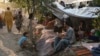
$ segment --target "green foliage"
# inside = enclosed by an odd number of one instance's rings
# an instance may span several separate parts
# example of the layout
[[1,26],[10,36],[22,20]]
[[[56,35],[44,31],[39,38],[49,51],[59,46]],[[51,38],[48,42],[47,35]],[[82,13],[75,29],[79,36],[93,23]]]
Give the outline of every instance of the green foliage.
[[100,6],[100,0],[93,0],[94,5],[99,6]]
[[32,10],[35,10],[35,14],[38,13],[43,14],[43,15],[48,12],[48,10],[43,4],[43,2],[48,4],[49,3],[53,2],[55,0],[9,0],[10,2],[14,2],[18,4],[20,6],[18,7],[27,8],[29,12],[30,9],[32,13]]
[[94,28],[100,29],[100,15],[99,17],[93,20],[93,24]]
[[26,7],[27,5],[26,1],[28,0],[10,0],[8,1],[17,3],[19,7]]
[[[94,19],[93,22],[93,26],[98,29],[100,29],[100,15],[98,15],[98,18]],[[100,6],[100,0],[93,0],[94,5],[96,6]],[[97,10],[99,11],[94,14],[99,14],[100,12],[100,10]]]

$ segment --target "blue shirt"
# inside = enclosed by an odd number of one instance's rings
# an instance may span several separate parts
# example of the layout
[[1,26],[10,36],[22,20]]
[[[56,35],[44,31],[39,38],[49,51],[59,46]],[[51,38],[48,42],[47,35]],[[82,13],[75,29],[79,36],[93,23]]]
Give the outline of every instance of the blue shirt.
[[18,44],[21,46],[24,42],[25,41],[27,40],[27,37],[23,36],[19,39]]

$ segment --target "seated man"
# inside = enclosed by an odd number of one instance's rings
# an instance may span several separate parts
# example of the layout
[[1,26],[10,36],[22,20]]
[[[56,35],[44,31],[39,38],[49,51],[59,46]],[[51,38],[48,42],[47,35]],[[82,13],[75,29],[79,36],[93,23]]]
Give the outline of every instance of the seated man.
[[75,42],[75,36],[74,29],[68,25],[70,24],[66,22],[67,23],[63,25],[66,27],[66,32],[62,34],[59,34],[59,36],[55,38],[54,45],[54,51],[55,49],[54,54],[64,49],[70,44]]
[[29,34],[28,32],[24,32],[22,37],[19,39],[18,44],[19,44],[21,48],[26,48],[27,41]]

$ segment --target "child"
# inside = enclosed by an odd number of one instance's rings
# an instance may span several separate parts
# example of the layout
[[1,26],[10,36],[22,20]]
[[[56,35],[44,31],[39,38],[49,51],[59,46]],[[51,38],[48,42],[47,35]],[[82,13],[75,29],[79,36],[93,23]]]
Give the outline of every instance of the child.
[[19,39],[18,44],[19,44],[21,48],[26,48],[27,41],[29,34],[28,32],[24,32],[22,37]]

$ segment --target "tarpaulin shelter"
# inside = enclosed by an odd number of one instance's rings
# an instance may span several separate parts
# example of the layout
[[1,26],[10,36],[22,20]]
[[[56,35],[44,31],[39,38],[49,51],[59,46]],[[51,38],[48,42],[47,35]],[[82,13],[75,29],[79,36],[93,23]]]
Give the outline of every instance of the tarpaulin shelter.
[[91,0],[58,0],[58,2],[63,1],[66,3],[64,4],[69,4],[82,2],[89,1],[93,1]]
[[[70,17],[71,22],[72,21],[73,27],[77,28],[79,26],[79,22],[80,20],[84,20],[89,28],[90,28],[90,26],[88,26],[88,24],[92,24],[91,20],[92,21],[92,19],[97,18],[100,13],[94,14],[100,10],[100,7],[82,7],[82,8],[66,8],[63,6],[60,3],[57,2],[53,2],[53,5],[56,5],[56,7],[52,7],[51,4],[48,4],[47,6],[52,12],[54,15],[63,20],[65,14],[66,15],[66,19]],[[93,27],[91,26],[91,27]]]
[[66,8],[61,5],[57,2],[54,2],[54,3],[57,7],[57,8],[63,12],[67,15],[76,17],[85,18],[97,18],[98,16],[98,14],[94,14],[100,10],[100,7],[89,7],[77,8]]

